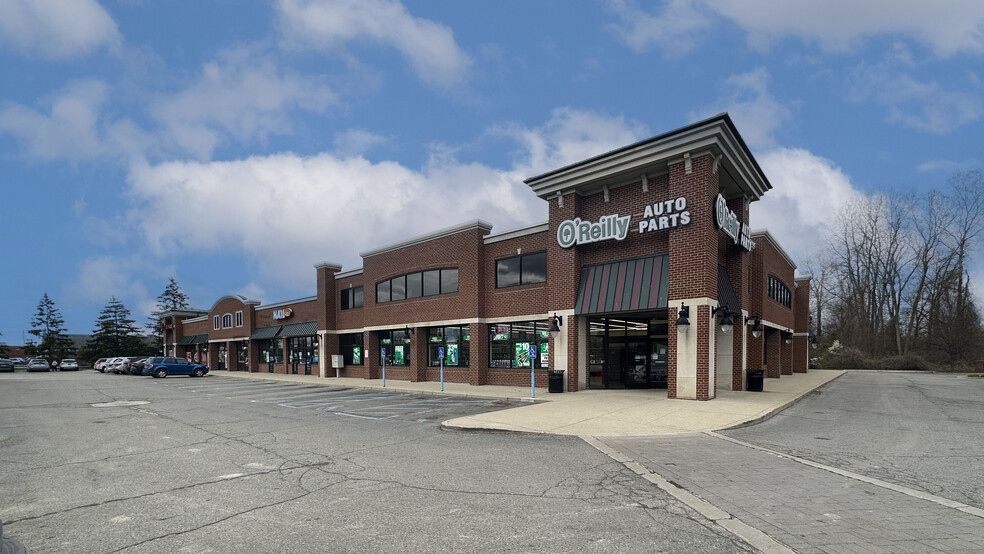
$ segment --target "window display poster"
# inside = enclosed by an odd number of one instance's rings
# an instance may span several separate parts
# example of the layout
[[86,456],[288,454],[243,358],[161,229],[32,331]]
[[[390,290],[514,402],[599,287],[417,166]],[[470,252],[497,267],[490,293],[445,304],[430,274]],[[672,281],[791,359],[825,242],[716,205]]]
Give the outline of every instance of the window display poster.
[[352,360],[353,358],[353,365],[361,365],[362,361],[361,360],[362,350],[360,346],[354,346],[353,349]]
[[540,368],[549,368],[549,342],[543,342],[540,346]]
[[393,365],[404,365],[404,351],[405,345],[396,345],[394,351],[394,360]]
[[458,344],[452,343],[448,343],[446,346],[446,364],[450,366],[458,366]]
[[507,325],[495,325],[494,328],[493,336],[492,340],[508,340],[510,337],[510,327]]
[[514,362],[516,367],[526,367],[530,365],[529,350],[530,342],[516,342],[515,347]]

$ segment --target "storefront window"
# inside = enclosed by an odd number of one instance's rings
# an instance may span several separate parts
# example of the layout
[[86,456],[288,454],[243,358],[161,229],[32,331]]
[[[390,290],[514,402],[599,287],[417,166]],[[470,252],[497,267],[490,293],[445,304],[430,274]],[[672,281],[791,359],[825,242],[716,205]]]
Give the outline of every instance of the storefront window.
[[314,364],[318,363],[318,340],[316,336],[308,336],[306,337],[293,337],[289,339],[289,354],[291,363],[305,364],[309,362]]
[[434,327],[428,329],[428,366],[440,366],[439,348],[444,348],[444,365],[452,367],[468,367],[469,363],[470,346],[469,325],[462,326]]
[[393,331],[379,331],[380,355],[380,363],[384,363],[382,354],[385,350],[385,364],[388,366],[406,366],[410,365],[410,336],[407,330],[397,330]]
[[343,356],[345,365],[351,365],[360,366],[364,364],[363,359],[363,333],[339,334],[339,342],[341,353]]
[[262,363],[283,363],[283,358],[284,354],[283,349],[283,339],[269,339],[259,341],[260,361]]
[[489,348],[490,354],[489,367],[496,368],[530,368],[529,348],[531,344],[537,344],[537,353],[536,368],[547,368],[549,357],[549,328],[547,322],[532,321],[503,324],[489,324]]
[[238,347],[237,358],[239,367],[243,368],[248,366],[248,361],[249,343],[246,341],[241,341],[237,343]]

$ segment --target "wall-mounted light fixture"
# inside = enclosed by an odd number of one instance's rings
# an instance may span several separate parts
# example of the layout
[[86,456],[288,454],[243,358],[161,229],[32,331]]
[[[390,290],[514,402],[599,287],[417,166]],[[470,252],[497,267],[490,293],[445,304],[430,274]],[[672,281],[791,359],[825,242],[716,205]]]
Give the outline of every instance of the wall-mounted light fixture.
[[727,304],[711,309],[712,316],[719,311],[723,311],[724,314],[721,321],[720,327],[721,333],[727,334],[731,332],[734,324]]
[[791,344],[793,339],[793,332],[788,329],[784,331],[783,330],[782,335],[783,341],[787,344]]
[[414,334],[414,329],[407,326],[406,326],[405,330],[408,335],[409,336]]
[[753,338],[758,338],[762,336],[763,330],[761,319],[759,315],[755,315],[748,318],[747,324],[752,327],[751,332]]
[[556,338],[556,336],[560,333],[560,329],[559,325],[563,325],[563,321],[562,316],[554,315],[550,319],[549,333],[552,338]]
[[687,328],[690,324],[689,319],[689,307],[682,303],[680,309],[678,313],[678,318],[675,325],[676,325],[678,331],[685,332]]

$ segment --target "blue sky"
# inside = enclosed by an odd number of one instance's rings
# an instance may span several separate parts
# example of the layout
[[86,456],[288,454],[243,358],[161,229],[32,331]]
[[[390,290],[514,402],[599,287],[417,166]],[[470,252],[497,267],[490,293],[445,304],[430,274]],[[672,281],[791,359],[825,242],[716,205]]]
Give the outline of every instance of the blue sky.
[[43,293],[55,300],[71,333],[88,333],[111,296],[119,297],[141,324],[172,275],[198,307],[207,309],[224,294],[237,293],[268,303],[313,295],[316,263],[329,260],[350,269],[361,267],[359,252],[472,219],[486,219],[499,232],[546,220],[546,208],[521,181],[525,178],[728,110],[774,187],[752,211],[752,228],[769,227],[796,261],[810,257],[825,226],[854,193],[887,187],[926,190],[944,185],[953,172],[982,168],[984,4],[977,0],[919,1],[672,0],[666,3],[613,0],[460,2],[373,0],[174,1],[166,0],[0,0],[0,181],[3,193],[0,340],[17,345]]

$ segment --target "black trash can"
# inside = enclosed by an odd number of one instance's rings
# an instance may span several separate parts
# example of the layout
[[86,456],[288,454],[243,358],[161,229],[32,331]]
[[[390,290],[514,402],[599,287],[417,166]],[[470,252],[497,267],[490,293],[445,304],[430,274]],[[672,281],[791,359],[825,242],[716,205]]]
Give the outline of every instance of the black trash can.
[[747,391],[763,392],[764,370],[758,369],[756,370],[748,370],[747,375]]
[[548,375],[548,389],[549,393],[560,393],[564,392],[564,370],[551,370]]

